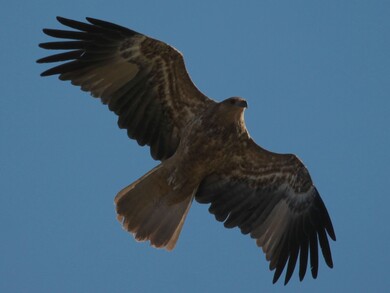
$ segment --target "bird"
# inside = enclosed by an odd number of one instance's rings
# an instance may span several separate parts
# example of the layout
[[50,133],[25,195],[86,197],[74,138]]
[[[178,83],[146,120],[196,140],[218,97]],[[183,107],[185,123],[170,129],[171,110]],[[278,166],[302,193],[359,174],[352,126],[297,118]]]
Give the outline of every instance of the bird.
[[67,29],[43,29],[43,33],[56,40],[38,44],[42,49],[61,51],[38,60],[38,64],[61,62],[43,72],[41,76],[58,75],[60,80],[68,81],[97,98],[118,116],[118,128],[126,129],[129,138],[136,140],[140,146],[149,146],[152,158],[160,162],[157,166],[118,193],[114,199],[118,219],[124,229],[131,233],[137,241],[149,241],[153,247],[171,250],[175,247],[187,215],[194,199],[199,203],[209,204],[209,212],[227,228],[238,227],[242,233],[253,238],[264,253],[270,270],[274,272],[273,283],[277,282],[285,269],[284,285],[288,283],[299,261],[299,280],[303,281],[309,263],[312,277],[317,279],[319,247],[327,265],[332,269],[333,263],[328,237],[334,241],[336,237],[330,216],[306,167],[296,155],[274,153],[256,144],[249,134],[244,121],[244,112],[248,106],[246,99],[234,96],[218,102],[204,95],[193,83],[186,69],[182,53],[168,44],[117,24],[89,17],[83,22],[61,17],[56,18]]

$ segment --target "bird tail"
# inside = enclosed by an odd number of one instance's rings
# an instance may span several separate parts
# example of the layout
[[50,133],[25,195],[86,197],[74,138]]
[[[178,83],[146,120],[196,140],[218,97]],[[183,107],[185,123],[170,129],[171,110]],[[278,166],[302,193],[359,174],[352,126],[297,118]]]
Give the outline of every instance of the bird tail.
[[115,198],[117,217],[127,231],[132,232],[137,241],[150,241],[151,245],[158,248],[165,248],[171,251],[175,246],[193,199],[193,194],[183,194],[179,196],[182,200],[178,201],[171,198],[178,198],[177,193],[182,191],[177,191],[172,189],[167,180],[169,175],[162,164],[160,164],[142,177],[119,192]]

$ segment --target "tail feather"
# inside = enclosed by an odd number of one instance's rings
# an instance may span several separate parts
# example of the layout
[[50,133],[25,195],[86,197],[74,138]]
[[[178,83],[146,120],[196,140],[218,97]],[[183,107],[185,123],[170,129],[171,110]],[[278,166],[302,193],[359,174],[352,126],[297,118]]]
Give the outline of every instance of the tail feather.
[[167,178],[168,174],[161,164],[148,173],[118,193],[115,199],[116,208],[119,220],[127,231],[132,232],[137,241],[150,241],[151,245],[160,248],[165,248],[171,251],[175,246],[192,202],[193,196],[193,192],[179,196],[184,200],[172,202],[172,198],[177,196],[178,191],[174,191],[168,184]]

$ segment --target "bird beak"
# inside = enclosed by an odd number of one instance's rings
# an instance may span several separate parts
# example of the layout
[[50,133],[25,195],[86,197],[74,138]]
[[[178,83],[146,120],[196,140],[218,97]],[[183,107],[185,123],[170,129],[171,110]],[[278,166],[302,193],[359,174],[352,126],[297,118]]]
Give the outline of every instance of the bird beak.
[[239,102],[238,105],[243,108],[248,108],[248,106],[246,100],[243,100]]

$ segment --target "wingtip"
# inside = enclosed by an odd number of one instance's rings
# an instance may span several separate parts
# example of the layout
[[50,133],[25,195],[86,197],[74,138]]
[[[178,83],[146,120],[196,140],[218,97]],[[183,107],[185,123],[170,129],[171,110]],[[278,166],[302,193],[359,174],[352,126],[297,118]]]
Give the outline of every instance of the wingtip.
[[293,272],[292,270],[292,272],[288,274],[289,273],[286,274],[284,282],[284,286],[286,286],[290,280],[292,276]]
[[[276,282],[279,280],[280,276],[277,277],[275,275],[272,281],[272,284],[278,283]],[[290,280],[290,278],[287,279],[287,277],[284,281],[283,285],[286,286]]]
[[327,230],[328,234],[333,241],[336,241],[336,237],[335,233],[333,229],[333,226],[331,231],[328,230],[328,232]]
[[64,22],[65,22],[70,19],[60,16],[56,16],[56,19],[59,23],[64,24]]
[[104,23],[107,21],[103,21],[99,19],[92,17],[85,17],[86,20],[90,23],[96,25],[100,23]]
[[[45,71],[41,73],[40,76],[43,77],[49,76],[51,75],[47,73],[49,72]],[[37,60],[38,64],[39,62],[38,61],[40,60]]]
[[280,271],[280,273],[277,271],[276,271],[273,278],[272,283],[274,284],[279,280],[281,273]]
[[44,43],[39,43],[38,46],[43,49],[51,49],[50,46],[51,43],[46,42]]
[[93,24],[98,23],[106,23],[113,24],[113,23],[97,18],[88,16],[84,18],[89,22]]
[[49,33],[51,29],[45,28],[43,28],[42,31],[44,34],[48,35],[48,31]]
[[41,58],[37,60],[36,59],[36,63],[41,64],[47,63],[45,61],[46,57],[42,57],[44,58]]
[[316,279],[318,275],[318,267],[311,267],[311,271],[313,279]]

